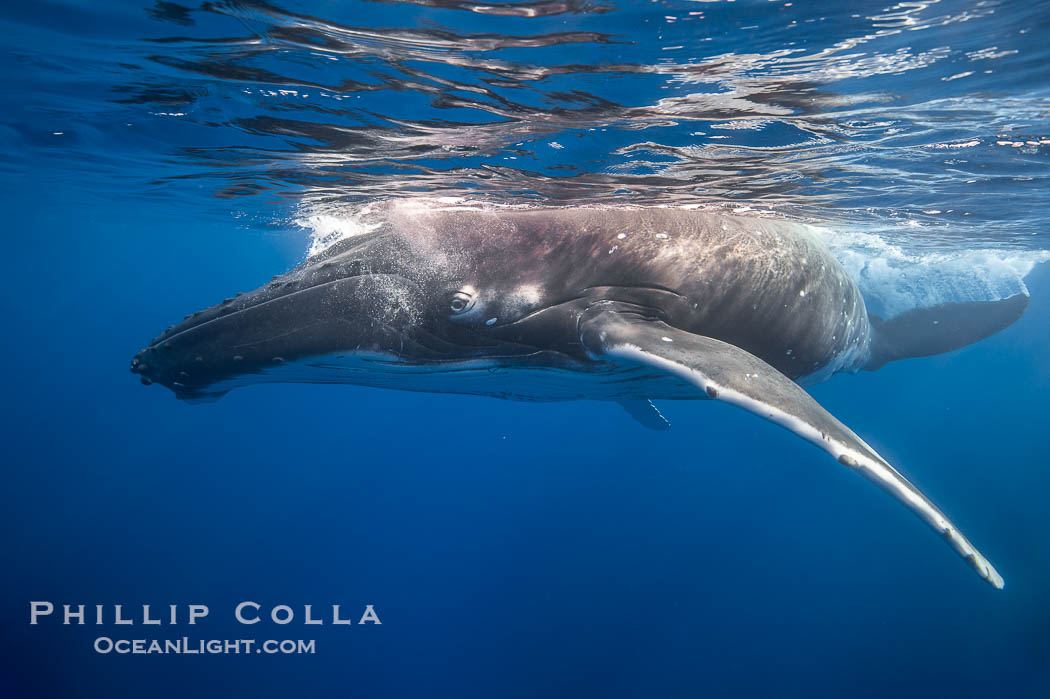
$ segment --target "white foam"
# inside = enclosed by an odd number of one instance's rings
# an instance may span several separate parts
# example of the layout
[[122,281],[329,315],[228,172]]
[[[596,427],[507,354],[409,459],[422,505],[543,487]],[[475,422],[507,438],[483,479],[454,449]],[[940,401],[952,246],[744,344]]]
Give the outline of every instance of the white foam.
[[307,252],[308,259],[318,255],[340,241],[369,233],[381,227],[382,221],[371,220],[372,207],[368,205],[355,207],[351,206],[329,206],[323,209],[309,210],[304,203],[299,209],[299,215],[292,222],[310,233],[310,246]]
[[867,304],[869,312],[888,318],[916,308],[935,306],[941,303],[997,300],[1028,292],[1023,280],[1036,265],[1050,259],[1050,251],[1001,249],[947,249],[943,250],[909,249],[874,233],[809,226],[825,243],[858,284]]
[[392,217],[448,211],[466,211],[520,209],[529,208],[529,205],[484,201],[476,201],[460,197],[444,196],[440,197],[419,197],[373,202],[365,204],[336,204],[329,202],[301,202],[292,223],[310,233],[310,243],[307,258],[315,257],[340,241],[373,232],[389,222]]

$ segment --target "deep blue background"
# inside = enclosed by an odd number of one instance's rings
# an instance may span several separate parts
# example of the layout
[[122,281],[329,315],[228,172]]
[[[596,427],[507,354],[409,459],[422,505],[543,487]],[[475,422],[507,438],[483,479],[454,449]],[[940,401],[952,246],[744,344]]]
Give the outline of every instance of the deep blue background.
[[[631,422],[616,406],[593,402],[537,405],[335,386],[257,386],[236,391],[214,405],[184,406],[159,387],[142,387],[126,369],[131,355],[160,327],[235,290],[252,288],[298,259],[304,242],[296,233],[251,234],[225,221],[190,223],[180,210],[132,202],[104,202],[70,189],[39,190],[11,183],[2,193],[10,237],[3,289],[4,435],[2,669],[8,696],[117,697],[217,696],[488,697],[585,696],[1045,696],[1050,678],[1050,559],[1046,542],[1046,446],[1050,277],[1043,268],[1031,276],[1032,306],[1021,321],[996,337],[948,356],[897,363],[875,373],[836,377],[812,393],[929,493],[999,567],[1008,585],[999,593],[978,579],[927,528],[886,496],[785,431],[729,407],[704,403],[664,403],[674,429],[655,434]],[[317,638],[316,656],[97,656],[91,649],[95,636],[180,635],[190,627],[28,626],[29,600],[89,604],[209,604],[212,615],[193,631],[204,638]],[[232,621],[232,606],[245,598],[266,604],[376,606],[384,624],[367,627],[239,626]]]
[[[53,0],[0,6],[0,203],[5,255],[0,280],[0,460],[0,698],[348,697],[366,699],[567,697],[1034,698],[1050,696],[1050,451],[1050,263],[1030,274],[1031,308],[1018,323],[995,337],[950,355],[904,362],[812,387],[813,395],[921,487],[998,567],[1008,586],[1000,593],[982,582],[927,528],[887,496],[786,431],[729,407],[705,402],[661,403],[674,428],[650,433],[606,403],[528,404],[339,386],[253,386],[208,405],[186,405],[127,372],[133,353],[183,315],[260,284],[300,261],[310,241],[290,220],[351,202],[424,191],[505,200],[769,205],[842,230],[873,232],[909,250],[1050,249],[1049,5],[955,0],[888,10],[891,3],[644,2],[566,3],[563,15],[504,17],[414,3],[309,1],[197,3]],[[29,626],[29,601],[93,605],[208,604],[212,615],[196,627]],[[94,653],[95,637],[180,637],[317,640],[314,656],[138,656]],[[350,612],[375,604],[382,626],[237,625],[231,611],[242,600]],[[535,46],[486,47],[507,37],[537,37]],[[570,29],[596,33],[566,44],[556,37]],[[313,34],[295,33],[312,15],[322,18]],[[565,68],[539,80],[537,66]]]

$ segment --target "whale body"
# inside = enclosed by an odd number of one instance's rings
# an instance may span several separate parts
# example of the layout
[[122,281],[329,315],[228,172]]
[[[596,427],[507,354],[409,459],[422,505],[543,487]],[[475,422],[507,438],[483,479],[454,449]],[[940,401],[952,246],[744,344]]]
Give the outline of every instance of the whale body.
[[802,387],[837,373],[876,369],[890,361],[946,352],[979,340],[1013,323],[1027,308],[1027,295],[917,309],[887,321],[870,315],[857,285],[809,228],[789,221],[665,208],[549,208],[490,210],[405,203],[377,204],[367,233],[347,238],[258,289],[189,316],[157,337],[131,361],[144,383],[161,383],[185,401],[212,400],[239,386],[259,382],[341,383],[541,401],[596,399],[618,402],[642,423],[655,428],[667,427],[651,399],[702,399],[728,402],[791,430],[886,490],[933,528],[990,584],[1002,588],[1002,578],[947,517],[866,443],[814,401]]

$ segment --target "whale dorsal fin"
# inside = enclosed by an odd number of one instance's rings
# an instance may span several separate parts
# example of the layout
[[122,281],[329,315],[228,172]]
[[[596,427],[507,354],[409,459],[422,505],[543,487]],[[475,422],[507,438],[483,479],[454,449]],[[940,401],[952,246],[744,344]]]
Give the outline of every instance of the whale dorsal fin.
[[730,403],[771,421],[812,442],[895,497],[941,535],[974,569],[978,575],[997,588],[1003,588],[1003,580],[986,558],[967,540],[953,523],[915,487],[854,433],[823,408],[799,386],[759,358],[733,345],[711,338],[686,332],[630,312],[595,308],[580,321],[580,340],[594,358],[636,362],[667,372],[692,385],[708,397]]
[[670,428],[670,423],[653,403],[651,400],[643,399],[632,400],[628,399],[617,401],[621,407],[633,418],[644,427],[654,430],[665,430]]

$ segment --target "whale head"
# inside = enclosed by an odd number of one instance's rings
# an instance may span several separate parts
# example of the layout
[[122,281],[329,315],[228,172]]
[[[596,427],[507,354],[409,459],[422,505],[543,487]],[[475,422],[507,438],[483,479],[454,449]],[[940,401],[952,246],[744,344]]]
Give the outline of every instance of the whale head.
[[[552,260],[525,247],[537,245],[537,237],[519,225],[507,227],[492,215],[461,213],[451,216],[434,213],[400,218],[388,212],[378,229],[342,241],[257,289],[197,312],[163,332],[132,358],[131,369],[145,384],[158,383],[171,389],[178,398],[193,401],[214,400],[237,386],[263,382],[348,383],[420,390],[452,391],[446,375],[469,370],[483,373],[497,366],[562,367],[587,361],[578,345],[574,324],[580,305],[567,285],[555,281],[567,276],[551,268]],[[469,390],[467,381],[460,392],[499,393],[496,389]],[[437,374],[446,374],[443,384],[434,384]]]

